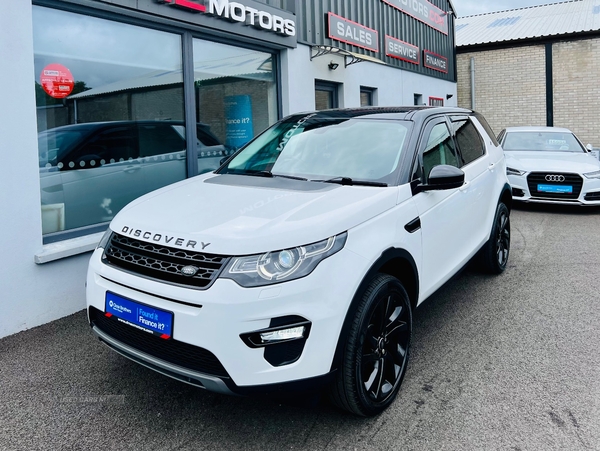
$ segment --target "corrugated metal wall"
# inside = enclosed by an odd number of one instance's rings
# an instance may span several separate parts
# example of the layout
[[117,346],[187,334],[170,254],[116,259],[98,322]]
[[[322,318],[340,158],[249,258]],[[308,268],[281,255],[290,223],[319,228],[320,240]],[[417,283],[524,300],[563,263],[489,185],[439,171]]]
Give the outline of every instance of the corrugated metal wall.
[[[306,1],[302,0],[297,3],[296,12],[298,24],[298,42],[310,45],[330,45],[354,52],[377,57],[389,65],[451,81],[456,81],[455,72],[455,54],[454,15],[448,14],[449,35],[446,35],[418,20],[380,0],[322,0]],[[327,17],[328,11],[378,31],[379,37],[379,54],[328,38]],[[386,56],[385,47],[385,34],[419,47],[421,62],[418,66],[414,64]],[[423,49],[431,51],[448,59],[448,73],[443,73],[423,66]],[[448,0],[428,0],[443,11],[451,11]],[[263,3],[286,9],[287,4],[286,0],[263,0]]]

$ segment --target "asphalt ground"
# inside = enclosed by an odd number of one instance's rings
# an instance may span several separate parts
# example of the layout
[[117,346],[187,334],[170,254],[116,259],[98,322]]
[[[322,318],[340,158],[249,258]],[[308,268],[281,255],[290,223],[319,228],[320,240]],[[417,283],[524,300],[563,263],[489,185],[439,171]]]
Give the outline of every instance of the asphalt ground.
[[0,450],[304,450],[600,450],[600,210],[522,206],[512,210],[512,246],[509,266],[502,276],[484,276],[469,266],[415,311],[412,353],[408,371],[397,400],[385,413],[373,418],[358,418],[335,409],[326,400],[314,405],[309,399],[241,398],[213,394],[159,375],[116,354],[94,339],[83,312],[0,340]]

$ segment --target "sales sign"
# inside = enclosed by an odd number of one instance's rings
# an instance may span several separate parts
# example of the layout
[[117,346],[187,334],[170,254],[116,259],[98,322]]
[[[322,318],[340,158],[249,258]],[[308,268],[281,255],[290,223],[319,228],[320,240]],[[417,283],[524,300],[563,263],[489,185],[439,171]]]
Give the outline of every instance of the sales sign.
[[420,52],[419,48],[413,45],[387,35],[385,37],[385,42],[386,56],[388,56],[418,65],[420,64]]
[[424,66],[431,69],[439,71],[444,73],[448,73],[448,59],[440,55],[434,53],[424,49]]
[[447,13],[426,0],[382,0],[382,1],[399,10],[409,15],[431,27],[447,35],[449,30],[448,21],[448,13]]
[[356,46],[375,52],[379,51],[378,31],[372,29],[344,18],[333,13],[328,12],[329,38]]

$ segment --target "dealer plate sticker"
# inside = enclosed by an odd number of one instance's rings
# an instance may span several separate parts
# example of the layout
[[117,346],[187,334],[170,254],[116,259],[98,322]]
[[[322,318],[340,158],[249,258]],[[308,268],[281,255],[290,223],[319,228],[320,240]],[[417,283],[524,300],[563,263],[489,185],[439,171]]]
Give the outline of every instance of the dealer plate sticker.
[[573,187],[568,185],[554,185],[538,184],[537,189],[539,192],[556,193],[569,193],[569,194],[573,192]]
[[173,313],[147,306],[115,294],[110,292],[106,292],[105,309],[105,315],[108,317],[115,316],[119,321],[142,330],[159,336],[164,339],[172,337]]

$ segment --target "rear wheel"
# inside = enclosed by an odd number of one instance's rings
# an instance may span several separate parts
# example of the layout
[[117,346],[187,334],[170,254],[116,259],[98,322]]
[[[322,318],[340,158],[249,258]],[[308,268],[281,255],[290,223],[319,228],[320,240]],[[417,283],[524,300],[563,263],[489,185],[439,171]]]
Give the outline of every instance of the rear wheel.
[[357,415],[370,416],[380,413],[392,403],[398,392],[407,367],[412,327],[412,315],[410,302],[407,293],[399,280],[389,275],[379,274],[372,279],[359,304],[349,332],[343,354],[341,366],[329,395],[336,405]]
[[510,224],[509,211],[507,207],[504,203],[499,203],[497,209],[490,237],[482,249],[481,254],[481,261],[484,271],[494,274],[500,274],[505,270],[508,260],[510,248]]

